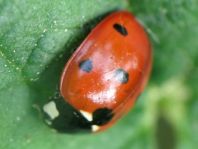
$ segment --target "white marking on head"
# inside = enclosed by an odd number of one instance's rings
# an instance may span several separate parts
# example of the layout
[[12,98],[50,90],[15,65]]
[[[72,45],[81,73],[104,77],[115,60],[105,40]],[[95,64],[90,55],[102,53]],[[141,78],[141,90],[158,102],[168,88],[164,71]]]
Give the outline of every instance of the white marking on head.
[[47,115],[48,113],[48,115],[52,120],[59,116],[59,113],[56,107],[56,106],[55,102],[51,101],[50,102],[44,105],[43,108],[44,111]]
[[92,127],[91,127],[93,132],[95,132],[99,130],[101,128],[97,125],[92,125]]
[[92,121],[93,119],[93,115],[91,113],[81,110],[80,109],[80,113],[89,121]]

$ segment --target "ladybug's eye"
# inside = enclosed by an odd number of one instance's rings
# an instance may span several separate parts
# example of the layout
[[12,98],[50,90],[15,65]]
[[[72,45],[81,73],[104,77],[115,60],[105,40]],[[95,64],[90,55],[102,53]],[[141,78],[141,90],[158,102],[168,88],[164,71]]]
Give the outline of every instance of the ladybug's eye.
[[113,25],[114,29],[122,35],[125,36],[129,35],[128,34],[127,29],[123,26],[120,24],[117,23]]
[[93,114],[93,119],[92,124],[102,126],[100,125],[104,125],[110,121],[114,115],[112,112],[112,110],[107,108],[101,108],[96,110],[95,110]]

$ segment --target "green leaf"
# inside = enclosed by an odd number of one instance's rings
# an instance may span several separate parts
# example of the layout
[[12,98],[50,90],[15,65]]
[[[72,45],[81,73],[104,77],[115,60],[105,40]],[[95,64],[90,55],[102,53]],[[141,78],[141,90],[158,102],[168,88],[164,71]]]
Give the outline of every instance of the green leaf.
[[198,68],[197,70],[198,62],[198,44],[197,40],[198,36],[198,28],[196,27],[198,23],[198,11],[196,8],[198,1],[194,0],[187,1],[183,0],[171,1],[163,0],[159,1],[155,0],[151,2],[146,0],[144,0],[140,3],[136,0],[131,0],[131,9],[141,21],[145,27],[152,40],[154,51],[154,62],[152,76],[150,82],[150,86],[148,89],[148,94],[144,104],[147,110],[143,115],[148,115],[147,123],[150,117],[151,123],[151,127],[154,131],[153,141],[155,142],[157,148],[162,149],[192,149],[196,148],[198,135],[198,113],[195,107],[197,107],[198,87],[197,85],[198,81]]
[[83,144],[84,147],[93,146],[94,142],[97,142],[97,136],[90,145],[90,141],[91,137],[65,135],[61,135],[53,131],[46,126],[41,118],[38,106],[46,101],[54,94],[59,83],[59,78],[62,70],[70,54],[79,44],[94,24],[94,19],[97,23],[100,17],[113,10],[124,7],[124,2],[120,1],[97,1],[83,0],[85,1],[77,0],[73,1],[67,0],[48,1],[32,0],[1,0],[0,3],[0,78],[0,115],[1,119],[0,126],[0,148],[16,149],[31,148],[66,148],[74,148],[79,144]]
[[154,61],[152,76],[149,85],[138,101],[133,110],[112,128],[102,133],[91,135],[82,135],[60,134],[55,132],[45,125],[42,118],[40,110],[40,105],[42,105],[52,97],[57,96],[57,90],[62,69],[71,54],[79,45],[93,27],[108,13],[114,10],[126,8],[126,3],[122,0],[99,0],[95,1],[87,0],[77,0],[73,1],[69,0],[44,1],[36,0],[0,0],[0,111],[0,149],[44,149],[65,149],[63,148],[75,149],[79,148],[86,149],[99,149],[103,148],[118,149],[177,149],[192,149],[196,148],[198,135],[198,113],[197,106],[198,88],[197,84],[198,80],[198,44],[197,40],[198,36],[197,20],[198,16],[198,0],[179,0],[175,1],[159,0],[148,1],[128,0],[128,9],[132,11],[145,27],[153,45]]

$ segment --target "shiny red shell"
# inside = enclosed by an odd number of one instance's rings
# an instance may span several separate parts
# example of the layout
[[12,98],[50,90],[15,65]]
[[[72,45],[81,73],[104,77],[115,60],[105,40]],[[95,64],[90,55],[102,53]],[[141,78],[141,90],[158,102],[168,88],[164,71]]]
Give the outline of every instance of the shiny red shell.
[[97,131],[103,130],[111,125],[124,114],[128,112],[133,106],[135,101],[142,91],[146,84],[150,73],[152,60],[152,55],[151,46],[146,33],[140,24],[131,13],[124,11],[119,11],[108,16],[95,27],[88,36],[74,53],[65,66],[61,79],[60,88],[61,93],[65,100],[72,106],[79,111],[83,111],[91,114],[98,109],[104,108],[111,109],[113,114],[112,119],[104,125],[98,127]]

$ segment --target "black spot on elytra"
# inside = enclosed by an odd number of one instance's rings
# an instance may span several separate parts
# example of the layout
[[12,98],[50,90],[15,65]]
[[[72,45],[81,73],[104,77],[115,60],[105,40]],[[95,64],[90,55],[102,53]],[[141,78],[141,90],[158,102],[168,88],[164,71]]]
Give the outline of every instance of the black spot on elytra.
[[125,36],[129,35],[128,34],[127,29],[123,26],[120,24],[117,23],[113,25],[114,29],[122,35]]
[[91,71],[93,67],[92,62],[91,60],[87,59],[88,60],[84,60],[79,63],[79,67],[82,71],[86,72],[90,72]]
[[101,126],[104,125],[109,122],[112,118],[114,114],[113,114],[111,109],[105,108],[102,108],[95,110],[93,114],[93,119],[92,124],[95,125]]
[[124,70],[120,68],[115,71],[114,76],[116,79],[117,80],[121,83],[125,84],[126,83],[127,83],[129,78],[129,74]]

